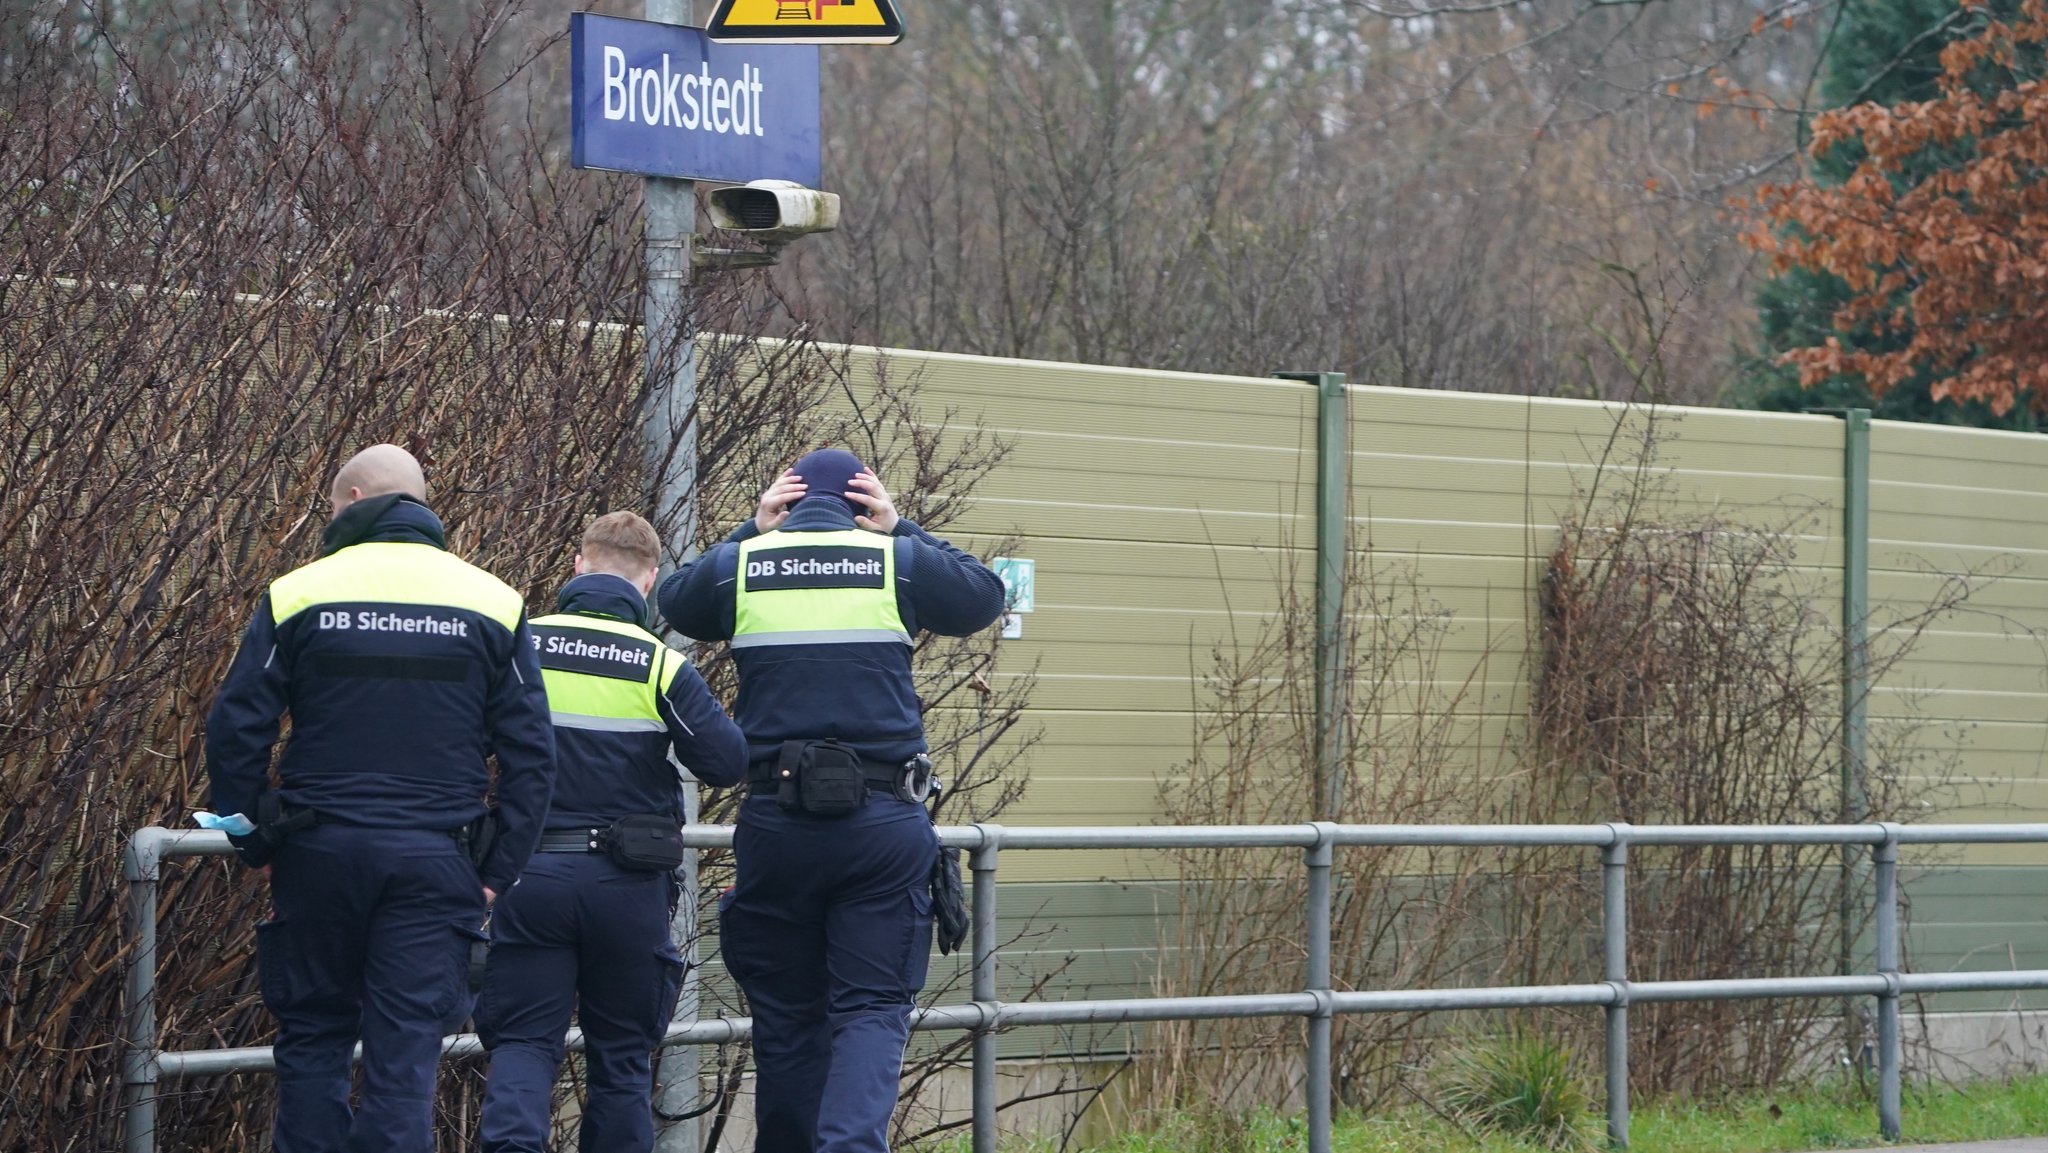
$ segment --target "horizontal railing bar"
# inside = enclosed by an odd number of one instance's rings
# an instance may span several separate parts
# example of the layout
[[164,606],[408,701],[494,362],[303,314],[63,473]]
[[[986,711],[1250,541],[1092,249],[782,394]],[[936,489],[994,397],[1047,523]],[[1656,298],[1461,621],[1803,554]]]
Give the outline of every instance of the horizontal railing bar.
[[2012,824],[1895,825],[1899,844],[2013,843],[2048,841],[2048,823],[2016,823]]
[[911,1027],[914,1031],[977,1031],[987,1026],[1000,1005],[960,1004],[923,1006],[912,1013]]
[[1316,996],[1305,993],[1292,993],[1015,1003],[1004,1003],[998,1009],[998,1027],[1077,1024],[1290,1016],[1308,1016],[1316,1011]]
[[[1057,1025],[1313,1015],[1317,1010],[1317,997],[1309,992],[1225,996],[1006,1003],[989,1007],[973,1004],[927,1006],[913,1014],[912,1028],[919,1031],[968,1031]],[[1620,988],[1605,982],[1567,985],[1387,991],[1340,991],[1332,994],[1332,1007],[1338,1014],[1610,1005]],[[1854,975],[1628,983],[1624,992],[1629,1003],[1878,995],[1887,989],[1885,976]],[[157,1053],[158,1076],[165,1080],[274,1069],[270,1046]],[[2048,988],[2048,969],[1895,975],[1903,993],[2010,991]],[[725,1044],[751,1036],[751,1018],[707,1018],[670,1026],[662,1046]],[[464,1033],[444,1039],[443,1054],[456,1057],[480,1054],[483,1048],[475,1034]],[[581,1029],[570,1029],[566,1042],[570,1052],[583,1049]]]
[[703,825],[693,824],[685,826],[682,830],[682,842],[685,847],[701,849],[706,848],[730,848],[733,841],[734,827],[730,825]]
[[1627,826],[1624,839],[1631,845],[1664,846],[1704,845],[1803,845],[1880,844],[1886,839],[1884,826],[1873,823],[1843,825],[1744,826],[1718,825],[1653,825]]
[[1925,973],[1898,973],[1902,993],[1976,992],[1987,991],[1998,992],[2048,988],[2048,970],[2009,970],[2003,971]]
[[207,830],[175,830],[159,828],[156,839],[159,856],[163,858],[228,855],[234,851],[226,833]]
[[[274,1052],[272,1046],[250,1046],[224,1049],[158,1053],[159,1077],[164,1080],[236,1073],[275,1071]],[[484,1052],[477,1034],[465,1033],[443,1037],[442,1055],[453,1057],[472,1056]],[[582,1030],[572,1027],[566,1036],[569,1051],[582,1051],[584,1044]],[[351,1062],[360,1062],[362,1050],[359,1042],[351,1053]],[[713,1043],[678,1040],[663,1043]],[[695,1024],[724,1023],[721,1019]]]
[[1333,844],[1348,846],[1466,847],[1563,846],[1603,847],[1613,842],[1616,834],[1615,826],[1603,824],[1575,825],[1375,825],[1333,825],[1331,839]]
[[1884,977],[1875,975],[1830,976],[1693,980],[1628,983],[1628,998],[1631,1003],[1648,1002],[1696,1001],[1835,996],[1878,995],[1887,991]]
[[1615,987],[1604,983],[1571,985],[1386,991],[1338,991],[1333,994],[1333,1008],[1339,1013],[1410,1012],[1436,1010],[1464,1010],[1567,1006],[1603,1006],[1615,1002]]
[[[274,1053],[269,1045],[225,1049],[158,1053],[159,1077],[167,1079],[274,1070]],[[747,1039],[751,1034],[751,1019],[747,1017],[709,1018],[671,1024],[660,1045],[664,1046],[721,1044]],[[442,1055],[450,1057],[474,1056],[485,1052],[479,1037],[473,1033],[462,1033],[443,1038]],[[579,1053],[585,1046],[583,1030],[574,1026],[566,1032],[566,1050]],[[362,1047],[358,1043],[352,1054],[352,1061],[360,1061]],[[978,1026],[970,1022],[957,1026],[970,1029]],[[970,1016],[975,1016],[974,1007],[968,1006]]]
[[[1325,825],[1332,844],[1351,846],[1459,847],[1566,846],[1605,847],[1618,838],[1630,844],[1652,846],[1760,844],[1814,845],[1883,843],[1887,828],[1876,824],[1796,826],[1619,826],[1597,825]],[[1233,826],[1051,826],[1003,827],[1000,841],[1005,849],[1195,848],[1204,847],[1309,847],[1317,843],[1323,829],[1311,824]],[[2048,824],[1893,825],[1900,845],[2048,842]],[[225,855],[232,851],[225,834],[213,831],[154,829],[150,831],[161,858]],[[734,834],[731,826],[692,826],[682,831],[684,845],[697,848],[729,848]],[[942,843],[968,849],[979,847],[986,835],[979,826],[942,826],[938,831]]]
[[1001,835],[1001,848],[1054,849],[1245,847],[1305,847],[1315,844],[1320,833],[1309,824],[1216,826],[1004,826]]
[[245,1072],[275,1070],[271,1046],[255,1046],[234,1048],[191,1051],[161,1051],[155,1057],[160,1080],[167,1080]]

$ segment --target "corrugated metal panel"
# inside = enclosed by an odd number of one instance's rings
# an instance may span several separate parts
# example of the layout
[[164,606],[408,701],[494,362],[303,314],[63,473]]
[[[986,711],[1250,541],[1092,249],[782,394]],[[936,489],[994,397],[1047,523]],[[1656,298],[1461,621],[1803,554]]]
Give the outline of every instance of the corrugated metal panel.
[[[1874,612],[1910,612],[1939,595],[1953,573],[1973,573],[1971,596],[1961,612],[1939,622],[1873,694],[1873,713],[1919,718],[1921,745],[1955,765],[1952,795],[1958,808],[1943,819],[1997,821],[2048,821],[2048,675],[2048,437],[1877,422],[1872,429],[1872,591]],[[1915,915],[1924,941],[1942,957],[1974,957],[1991,951],[1988,922],[2040,923],[2038,893],[2048,874],[2014,866],[2048,867],[2048,847],[1986,846],[1954,852],[1948,859],[1967,866],[1938,889],[1915,888]],[[1999,939],[2042,960],[2044,943],[2016,930]],[[1984,900],[2003,912],[1963,918],[1961,908]],[[2005,882],[2030,875],[2036,890],[2032,897],[2014,893]],[[1967,879],[2002,887],[1973,892]]]
[[[966,547],[1004,547],[1037,562],[1036,610],[1002,652],[999,677],[1036,676],[1030,718],[1041,739],[1027,757],[1031,786],[1007,823],[1141,823],[1158,818],[1160,786],[1177,779],[1190,757],[1212,652],[1251,637],[1278,612],[1286,589],[1305,595],[1313,564],[1314,389],[1294,382],[857,349],[851,354],[853,380],[915,380],[923,409],[999,436],[1013,448],[1007,462],[976,487],[974,507],[951,532]],[[1454,619],[1436,667],[1403,691],[1460,701],[1466,774],[1508,771],[1526,706],[1534,591],[1561,518],[1593,489],[1618,483],[1598,465],[1625,462],[1643,435],[1643,414],[1600,403],[1358,387],[1351,391],[1355,540],[1368,541]],[[1956,819],[2048,819],[2048,471],[2048,438],[1880,423],[1873,428],[1871,594],[1878,623],[1927,603],[1956,571],[1981,572],[1969,612],[1934,622],[1913,658],[1872,690],[1873,721],[1881,726],[1916,717],[1931,748],[1954,755]],[[1821,597],[1839,596],[1843,423],[1830,417],[1709,410],[1660,410],[1654,432],[1671,503],[1743,521],[1797,526],[1797,559]],[[1018,963],[1030,967],[1071,949],[1103,952],[1074,974],[1085,984],[1127,989],[1150,954],[1143,910],[1115,879],[1162,876],[1162,858],[1120,853],[1011,853],[1003,863],[1016,892],[1058,895],[1058,945],[1027,945]],[[1999,846],[1963,853],[1952,883],[1915,890],[1922,962],[1982,948],[1981,929],[2048,951],[2016,927],[2040,920],[2017,905],[2048,859],[2041,850]],[[1090,892],[1117,910],[1093,916]]]

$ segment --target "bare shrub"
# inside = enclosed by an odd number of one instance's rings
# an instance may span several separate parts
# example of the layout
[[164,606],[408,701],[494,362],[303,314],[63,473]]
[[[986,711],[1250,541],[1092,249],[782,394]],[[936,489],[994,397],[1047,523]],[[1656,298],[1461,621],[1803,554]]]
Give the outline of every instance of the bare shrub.
[[[1342,628],[1351,663],[1341,681],[1337,711],[1346,749],[1334,808],[1325,812],[1315,745],[1315,604],[1289,570],[1276,574],[1282,591],[1277,611],[1211,651],[1201,676],[1193,759],[1162,791],[1166,824],[1264,824],[1314,820],[1401,824],[1452,823],[1472,812],[1485,788],[1471,773],[1478,732],[1459,707],[1473,696],[1480,673],[1448,673],[1448,642],[1458,627],[1450,613],[1430,598],[1410,568],[1377,557],[1367,544],[1348,557]],[[1205,996],[1298,988],[1303,973],[1306,878],[1299,852],[1238,848],[1171,850],[1179,906],[1174,937],[1162,943],[1161,993]],[[1451,983],[1473,960],[1463,935],[1475,874],[1470,856],[1448,850],[1346,847],[1336,853],[1333,869],[1332,977],[1338,989],[1411,988]],[[1299,1021],[1242,1020],[1162,1024],[1149,1034],[1148,1061],[1136,1070],[1139,1098],[1155,1105],[1206,1110],[1285,1100],[1298,1088]],[[1425,1034],[1422,1015],[1366,1015],[1336,1019],[1333,1084],[1341,1102],[1366,1108],[1397,1087]]]
[[[1873,720],[1854,809],[1843,788],[1842,631],[1836,578],[1800,553],[1821,535],[1817,513],[1788,508],[1731,513],[1679,504],[1656,461],[1657,422],[1639,413],[1626,415],[1622,451],[1564,524],[1539,590],[1541,658],[1532,706],[1529,770],[1512,815],[1529,821],[1602,820],[1665,824],[1806,824],[1923,817],[1940,798],[1949,760],[1921,741],[1912,717]],[[1867,879],[1846,875],[1835,852],[1780,846],[1701,846],[1633,850],[1629,950],[1632,980],[1705,979],[1835,972],[1841,959],[1845,908],[1864,909]],[[1734,1001],[1640,1005],[1631,1014],[1633,1081],[1645,1091],[1705,1094],[1778,1082],[1844,1041],[1827,1006]],[[1524,854],[1510,932],[1515,968],[1528,976],[1581,962],[1598,908],[1597,870],[1554,853]],[[1868,677],[1874,685],[1909,655],[1924,628],[1962,607],[1978,574],[1950,576],[1930,601],[1872,621]],[[1863,931],[1859,910],[1846,931]],[[1858,895],[1845,907],[1845,884]]]

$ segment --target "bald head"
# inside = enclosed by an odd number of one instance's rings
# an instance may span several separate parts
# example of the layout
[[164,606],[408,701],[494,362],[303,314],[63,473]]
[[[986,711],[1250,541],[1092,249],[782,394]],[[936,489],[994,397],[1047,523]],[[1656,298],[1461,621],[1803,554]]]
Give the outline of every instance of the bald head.
[[330,489],[330,498],[335,516],[357,501],[365,498],[396,493],[407,495],[424,502],[426,489],[423,472],[417,460],[403,448],[387,443],[370,446],[349,459],[337,473]]

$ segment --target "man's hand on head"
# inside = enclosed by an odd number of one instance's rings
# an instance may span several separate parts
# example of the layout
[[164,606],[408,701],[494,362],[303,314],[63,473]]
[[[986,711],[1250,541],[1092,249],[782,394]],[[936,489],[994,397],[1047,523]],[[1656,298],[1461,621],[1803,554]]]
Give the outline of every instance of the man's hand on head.
[[757,532],[764,533],[775,531],[788,517],[792,506],[807,493],[807,487],[795,471],[785,470],[761,495],[754,521]]
[[846,497],[868,509],[868,515],[855,517],[856,523],[861,528],[885,534],[892,533],[900,519],[889,493],[872,470],[863,470],[851,479]]

